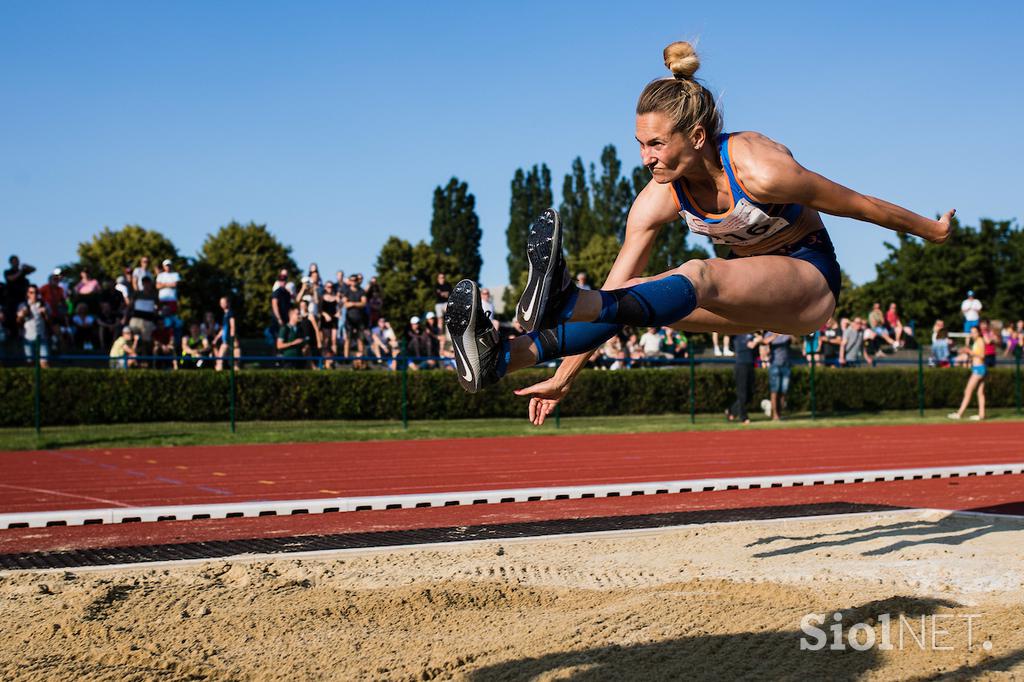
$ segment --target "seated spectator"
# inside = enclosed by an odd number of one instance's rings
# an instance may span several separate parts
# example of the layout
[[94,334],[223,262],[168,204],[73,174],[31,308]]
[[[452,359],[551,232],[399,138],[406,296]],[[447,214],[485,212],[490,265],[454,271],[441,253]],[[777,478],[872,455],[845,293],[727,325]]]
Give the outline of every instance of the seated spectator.
[[1018,320],[1012,328],[1008,326],[1010,330],[1010,334],[1005,345],[1004,353],[1004,357],[1012,356],[1019,359],[1024,348],[1024,320]]
[[[317,317],[312,313],[310,302],[304,298],[300,298],[298,304],[299,320],[299,324],[303,334],[307,340],[307,344],[305,347],[306,355],[312,357],[320,357],[321,353],[321,331]],[[319,362],[313,365],[314,369],[320,368]]]
[[173,329],[169,328],[165,323],[163,317],[157,317],[152,337],[153,347],[153,355],[160,357],[167,356],[171,358],[172,369],[178,369],[177,356]]
[[452,285],[446,279],[446,273],[438,273],[436,277],[436,283],[434,288],[435,300],[434,313],[440,320],[441,327],[443,332],[443,318],[449,297],[452,291]]
[[602,354],[602,365],[612,371],[626,368],[628,360],[625,341],[620,334],[616,334],[609,339],[601,348]]
[[66,326],[68,315],[68,304],[65,290],[60,280],[62,270],[58,267],[50,275],[46,284],[39,288],[41,298],[47,305],[53,316],[51,331],[58,334],[61,327]]
[[123,314],[119,314],[112,309],[109,301],[101,301],[99,311],[96,317],[97,336],[99,348],[109,348],[119,333],[122,325]]
[[646,360],[661,360],[670,358],[672,356],[662,350],[663,341],[663,337],[658,328],[650,327],[641,336],[638,343],[640,351]]
[[135,356],[138,354],[136,348],[136,340],[130,326],[124,326],[119,337],[115,339],[110,349],[109,355],[110,361],[110,367],[116,369],[124,369],[136,366]]
[[894,301],[890,305],[886,315],[886,321],[893,338],[893,344],[894,350],[903,347],[906,343],[903,341],[904,327],[897,311],[897,305]]
[[368,323],[370,328],[374,327],[379,319],[383,314],[383,292],[376,276],[372,276],[366,289],[367,301],[367,308],[369,319]]
[[591,287],[588,282],[588,277],[586,273],[581,271],[576,274],[576,284],[579,289],[584,290],[591,290]]
[[862,318],[856,317],[843,333],[842,345],[840,346],[839,363],[841,367],[858,367],[863,360],[871,367],[873,361],[870,355],[864,352],[864,344],[866,325]]
[[308,354],[308,346],[309,342],[300,323],[300,312],[298,308],[293,307],[289,309],[287,321],[279,330],[276,345],[280,356],[292,362],[288,367],[296,368],[308,366],[304,363],[298,361]]
[[488,288],[481,288],[480,291],[482,310],[487,314],[495,328],[498,328],[499,324],[496,318],[495,306]]
[[218,339],[220,335],[221,327],[217,321],[214,312],[208,311],[204,313],[203,321],[200,326],[201,332],[206,338],[211,349],[215,348],[214,339]]
[[371,354],[375,356],[382,361],[387,360],[387,364],[390,369],[396,369],[395,360],[399,354],[399,347],[396,336],[390,324],[386,318],[380,317],[371,331]]
[[98,324],[96,318],[90,314],[87,305],[83,302],[79,302],[75,309],[75,314],[71,320],[73,332],[74,347],[78,349],[92,351],[98,342]]
[[181,345],[181,357],[185,366],[194,366],[198,368],[202,367],[205,361],[212,353],[212,349],[206,337],[202,334],[200,326],[197,322],[191,322],[188,333],[183,337]]
[[885,315],[881,309],[880,303],[875,302],[868,316],[867,328],[864,334],[865,340],[875,349],[875,353],[879,355],[883,354],[879,339],[883,340],[891,346],[895,350],[897,346],[896,341],[892,338],[886,325]]
[[443,328],[439,323],[437,317],[433,311],[430,311],[425,314],[425,318],[423,326],[429,337],[431,350],[430,355],[433,357],[441,357],[441,339],[444,334]]
[[936,333],[932,343],[929,365],[935,367],[947,367],[951,366],[951,348],[947,330],[941,327]]
[[124,275],[118,275],[114,289],[122,297],[120,302],[116,305],[112,305],[112,308],[116,311],[127,307],[131,300],[133,291],[128,283],[128,278]]
[[414,370],[422,368],[436,368],[436,362],[432,358],[432,341],[428,333],[421,323],[421,317],[414,316],[410,319],[407,334],[406,352],[409,359],[409,369]]
[[684,359],[688,357],[688,347],[689,339],[683,332],[667,326],[662,328],[662,351],[670,357],[677,359]]

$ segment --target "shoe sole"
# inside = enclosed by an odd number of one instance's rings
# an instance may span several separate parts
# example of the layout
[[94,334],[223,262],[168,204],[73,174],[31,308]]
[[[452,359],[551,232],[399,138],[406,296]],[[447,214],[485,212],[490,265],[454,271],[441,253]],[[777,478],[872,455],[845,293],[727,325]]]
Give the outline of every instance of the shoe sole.
[[477,349],[476,330],[477,315],[481,309],[479,287],[470,280],[462,280],[455,287],[449,297],[444,316],[446,329],[455,351],[457,375],[460,383],[467,392],[474,393],[480,389],[480,377],[479,354]]
[[558,256],[561,252],[561,242],[560,219],[556,211],[547,208],[530,226],[527,238],[528,279],[526,287],[516,307],[518,321],[525,331],[532,332],[540,328],[540,321],[545,315],[545,306],[553,284],[552,277],[558,263]]

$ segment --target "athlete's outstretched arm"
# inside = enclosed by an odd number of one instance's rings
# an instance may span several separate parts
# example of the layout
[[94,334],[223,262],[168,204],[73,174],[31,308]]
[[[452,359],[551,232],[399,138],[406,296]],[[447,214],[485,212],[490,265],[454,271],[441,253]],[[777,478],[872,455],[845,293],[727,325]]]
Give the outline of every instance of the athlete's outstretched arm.
[[756,200],[768,203],[799,203],[829,214],[870,222],[895,231],[908,233],[938,243],[946,242],[950,233],[950,221],[956,209],[948,211],[938,220],[932,220],[889,202],[847,188],[801,166],[784,146],[760,135],[744,134],[747,138],[739,147],[742,182]]
[[[671,186],[657,184],[651,180],[634,201],[628,217],[624,241],[609,274],[601,288],[607,291],[627,286],[628,281],[642,274],[647,265],[655,240],[663,225],[678,217]],[[568,393],[572,382],[586,364],[587,358],[593,353],[587,353],[564,358],[554,376],[544,381],[516,391],[517,395],[531,397],[529,408],[529,420],[538,427],[554,409],[560,399]]]

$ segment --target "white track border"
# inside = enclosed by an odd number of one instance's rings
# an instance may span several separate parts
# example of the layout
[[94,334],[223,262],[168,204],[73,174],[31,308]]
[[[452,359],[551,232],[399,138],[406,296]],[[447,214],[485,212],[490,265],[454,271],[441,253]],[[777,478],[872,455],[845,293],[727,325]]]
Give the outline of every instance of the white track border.
[[458,506],[551,500],[562,500],[723,491],[818,486],[1024,474],[1024,463],[1004,463],[961,466],[833,472],[808,474],[699,479],[576,486],[566,486],[354,497],[346,497],[206,504],[61,510],[0,514],[0,529],[47,527],[206,519],[243,518],[358,511]]

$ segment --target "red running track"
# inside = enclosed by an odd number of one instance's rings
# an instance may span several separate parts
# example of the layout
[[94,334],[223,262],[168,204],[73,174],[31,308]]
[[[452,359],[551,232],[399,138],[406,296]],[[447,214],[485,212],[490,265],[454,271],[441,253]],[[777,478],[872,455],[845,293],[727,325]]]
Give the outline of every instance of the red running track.
[[152,506],[516,488],[942,466],[1024,461],[1024,426],[1018,423],[818,428],[752,431],[684,432],[586,436],[548,436],[437,441],[393,441],[62,451],[0,452],[0,513],[128,506]]
[[[1024,426],[1011,423],[819,428],[762,431],[692,432],[563,437],[553,436],[435,441],[398,441],[0,453],[0,513],[117,506],[147,506],[572,485],[1019,462],[1024,461]],[[0,530],[0,553],[426,528],[715,509],[841,502],[958,510],[974,509],[1024,514],[1024,475],[979,478],[906,481],[829,486],[381,511],[319,515]]]

